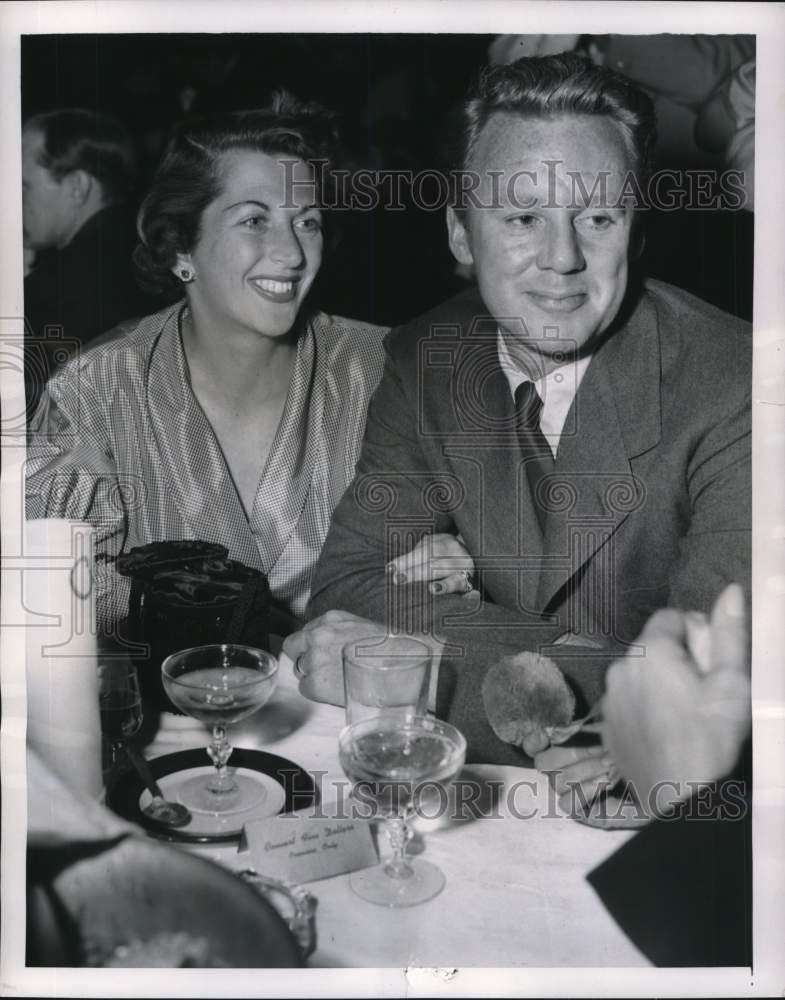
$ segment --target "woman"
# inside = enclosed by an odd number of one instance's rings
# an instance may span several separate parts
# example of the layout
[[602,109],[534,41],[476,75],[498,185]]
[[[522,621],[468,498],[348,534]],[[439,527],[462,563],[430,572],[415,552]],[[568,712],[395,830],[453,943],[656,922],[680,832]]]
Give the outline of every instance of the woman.
[[135,260],[148,284],[180,288],[177,304],[109,332],[55,374],[30,427],[27,474],[27,516],[80,518],[97,526],[98,626],[107,630],[128,612],[128,584],[114,569],[118,554],[153,541],[197,539],[226,545],[230,557],[267,573],[273,597],[296,617],[306,608],[314,568],[335,506],[353,476],[368,402],[382,372],[384,329],[319,313],[312,303],[325,240],[320,200],[322,179],[327,176],[335,137],[328,117],[283,95],[267,110],[228,114],[189,125],[172,141],[138,214],[140,245]]

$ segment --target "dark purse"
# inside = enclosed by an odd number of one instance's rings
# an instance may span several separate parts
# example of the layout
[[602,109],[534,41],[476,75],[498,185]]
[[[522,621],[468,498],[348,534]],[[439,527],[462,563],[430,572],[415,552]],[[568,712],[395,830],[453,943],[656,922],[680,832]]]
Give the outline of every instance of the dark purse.
[[126,636],[130,641],[145,648],[145,652],[134,655],[143,699],[149,706],[168,711],[177,711],[164,692],[161,680],[161,664],[167,656],[182,649],[211,644],[240,644],[267,649],[269,642],[270,588],[265,574],[227,557],[228,551],[224,546],[200,541],[169,541],[152,543],[134,549],[118,558],[118,571],[131,580]]

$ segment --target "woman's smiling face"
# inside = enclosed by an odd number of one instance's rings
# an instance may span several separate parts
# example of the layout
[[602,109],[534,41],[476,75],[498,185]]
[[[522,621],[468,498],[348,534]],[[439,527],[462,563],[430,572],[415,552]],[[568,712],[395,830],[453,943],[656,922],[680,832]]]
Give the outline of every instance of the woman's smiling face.
[[300,308],[318,272],[321,262],[323,238],[317,191],[311,166],[286,154],[270,154],[249,150],[236,150],[223,154],[220,165],[221,193],[202,213],[198,242],[190,253],[178,255],[178,267],[186,267],[195,274],[195,280],[187,285],[189,304],[201,323],[210,324],[225,335],[231,328],[277,338],[291,331]]

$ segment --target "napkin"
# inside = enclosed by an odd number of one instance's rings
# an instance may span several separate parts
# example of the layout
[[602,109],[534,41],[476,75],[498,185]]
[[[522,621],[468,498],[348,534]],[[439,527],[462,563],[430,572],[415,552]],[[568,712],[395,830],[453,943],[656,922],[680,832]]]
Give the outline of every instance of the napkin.
[[93,530],[89,524],[59,519],[38,519],[26,521],[22,597],[26,627],[27,733],[28,743],[67,786],[80,793],[97,799],[102,789],[101,762],[101,737],[98,695]]

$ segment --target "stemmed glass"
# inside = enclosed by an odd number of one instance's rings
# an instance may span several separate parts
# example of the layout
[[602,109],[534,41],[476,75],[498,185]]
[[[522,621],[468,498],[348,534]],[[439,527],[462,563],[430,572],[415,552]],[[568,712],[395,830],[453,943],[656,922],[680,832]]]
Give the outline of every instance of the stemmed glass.
[[402,721],[398,712],[382,713],[345,727],[339,737],[339,757],[342,768],[354,786],[355,793],[362,792],[364,800],[371,799],[388,823],[388,833],[393,852],[392,858],[383,865],[353,873],[349,881],[356,894],[371,902],[392,907],[405,907],[422,903],[438,894],[444,886],[445,878],[439,867],[420,859],[411,860],[405,855],[410,834],[407,824],[423,795],[445,792],[442,801],[446,802],[446,788],[459,772],[465,760],[466,742],[461,733],[451,725],[432,718],[416,717]]
[[132,664],[124,660],[108,660],[98,665],[99,695],[99,708],[102,732],[111,745],[112,758],[111,767],[116,765],[120,749],[139,731],[143,718],[141,697],[137,672]]
[[202,646],[184,650],[167,657],[162,664],[162,680],[165,691],[174,704],[185,713],[212,727],[212,739],[207,752],[217,772],[209,778],[197,776],[183,782],[178,793],[178,799],[192,811],[223,815],[252,809],[266,796],[262,785],[244,776],[232,775],[227,766],[232,750],[225,733],[226,728],[253,714],[267,702],[275,688],[278,664],[276,659],[267,652],[247,646],[219,644]]
[[373,800],[379,815],[386,819],[393,856],[385,865],[353,873],[349,880],[354,891],[363,898],[379,904],[400,907],[418,904],[437,895],[446,883],[442,872],[434,865],[418,859],[411,862],[405,855],[410,834],[407,823],[424,795],[443,791],[458,773],[465,760],[466,741],[454,727],[427,717],[427,709],[433,651],[424,641],[406,636],[376,635],[352,641],[343,648],[343,660],[347,726],[339,736],[339,760],[356,791]]

